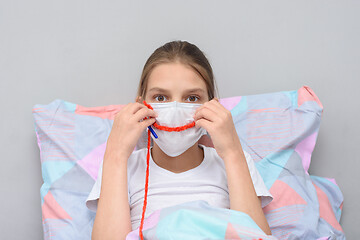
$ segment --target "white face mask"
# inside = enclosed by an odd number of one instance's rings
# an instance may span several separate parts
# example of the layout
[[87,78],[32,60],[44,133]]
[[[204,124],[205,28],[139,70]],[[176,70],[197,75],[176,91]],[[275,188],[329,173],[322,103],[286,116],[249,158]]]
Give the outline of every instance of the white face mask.
[[[184,152],[198,141],[202,135],[206,135],[206,129],[193,127],[179,132],[169,132],[153,128],[159,138],[155,138],[151,133],[152,138],[160,148],[163,152],[172,157],[178,156]],[[161,126],[174,127],[178,127],[186,125],[194,121],[193,115],[194,115],[196,109],[203,104],[187,103],[175,102],[157,103],[149,103],[152,107],[154,111],[158,113],[158,117],[156,117],[156,123]]]

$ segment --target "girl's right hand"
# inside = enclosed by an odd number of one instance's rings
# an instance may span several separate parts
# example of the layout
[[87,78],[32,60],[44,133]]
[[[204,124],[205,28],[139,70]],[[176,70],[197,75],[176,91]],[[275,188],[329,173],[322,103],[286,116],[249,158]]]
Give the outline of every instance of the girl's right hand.
[[[116,113],[110,134],[107,141],[107,144],[105,153],[119,154],[123,158],[127,160],[133,151],[139,138],[144,130],[155,122],[155,117],[157,117],[157,113],[144,105],[138,102],[133,102],[135,103],[130,103],[124,106],[120,111]],[[138,97],[136,101],[141,101]],[[143,119],[147,117],[150,118]]]

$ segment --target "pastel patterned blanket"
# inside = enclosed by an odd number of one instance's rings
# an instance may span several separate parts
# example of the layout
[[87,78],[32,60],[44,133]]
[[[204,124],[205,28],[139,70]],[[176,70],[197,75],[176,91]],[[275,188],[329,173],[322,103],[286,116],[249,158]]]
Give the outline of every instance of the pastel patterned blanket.
[[[145,221],[144,235],[152,239],[192,239],[191,235],[200,239],[345,239],[345,235],[339,223],[341,215],[343,196],[334,179],[309,175],[308,170],[319,130],[323,107],[320,101],[310,87],[304,86],[297,90],[233,97],[220,99],[221,104],[231,111],[236,129],[244,150],[251,154],[256,166],[264,181],[274,198],[272,202],[263,209],[271,229],[273,236],[266,238],[259,228],[247,214],[227,209],[219,209],[208,206],[205,201],[190,202],[180,206],[175,206],[155,212]],[[86,208],[85,201],[97,177],[98,168],[103,156],[115,114],[121,109],[123,105],[112,105],[96,107],[85,107],[59,99],[45,105],[38,104],[33,107],[33,113],[42,169],[43,184],[40,190],[43,221],[44,239],[90,239],[95,213]],[[136,239],[136,229],[128,235],[128,239]],[[144,146],[140,138],[137,148]]]
[[[162,239],[170,240],[181,239],[194,240],[217,239],[255,239],[270,240],[279,239],[274,236],[269,236],[264,233],[252,219],[250,216],[242,212],[210,206],[205,200],[198,200],[181,204],[155,211],[148,217],[144,223],[143,234],[144,239],[149,239],[158,240]],[[139,240],[139,231],[135,230],[128,234],[126,240]]]

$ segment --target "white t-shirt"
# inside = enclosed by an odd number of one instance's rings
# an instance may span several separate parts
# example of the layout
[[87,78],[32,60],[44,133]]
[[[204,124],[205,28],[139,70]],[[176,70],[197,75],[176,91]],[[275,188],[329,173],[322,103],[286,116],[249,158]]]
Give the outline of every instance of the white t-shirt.
[[[158,166],[150,156],[148,193],[147,200],[147,205],[145,214],[145,218],[155,211],[159,209],[179,204],[190,201],[201,200],[206,200],[211,206],[230,209],[230,204],[225,165],[223,161],[219,156],[214,148],[199,144],[204,150],[204,158],[200,165],[194,168],[181,173],[174,173]],[[127,169],[128,183],[128,197],[131,214],[132,231],[136,229],[140,226],[145,190],[146,162],[147,148],[134,151],[128,159]],[[272,201],[273,197],[265,185],[261,176],[256,168],[253,160],[250,154],[245,151],[244,152],[257,196],[261,196],[261,204],[263,208]],[[102,172],[102,165],[101,163],[97,179],[86,201],[87,208],[96,212],[98,199],[100,195]]]

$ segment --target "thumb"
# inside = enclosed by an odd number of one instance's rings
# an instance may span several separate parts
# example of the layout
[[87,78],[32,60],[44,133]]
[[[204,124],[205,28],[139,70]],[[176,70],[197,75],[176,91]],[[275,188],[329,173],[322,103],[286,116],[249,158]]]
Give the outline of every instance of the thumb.
[[148,119],[144,119],[141,123],[142,128],[144,129],[149,126],[153,124],[154,122],[155,124],[156,119],[154,118],[146,118]]

